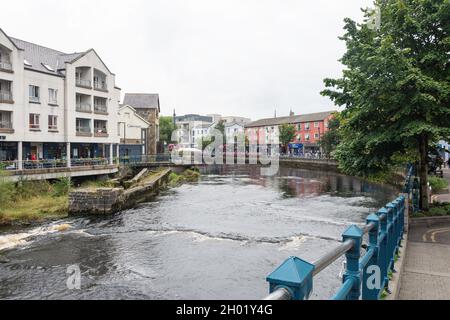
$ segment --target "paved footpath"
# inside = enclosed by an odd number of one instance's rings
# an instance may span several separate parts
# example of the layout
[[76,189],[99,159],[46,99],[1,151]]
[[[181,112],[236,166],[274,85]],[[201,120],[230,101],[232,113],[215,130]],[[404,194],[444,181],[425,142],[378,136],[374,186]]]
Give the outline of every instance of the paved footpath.
[[[402,277],[399,295],[399,300],[450,300],[450,222],[443,222],[430,226],[426,224],[411,226],[408,235],[408,245],[404,271]],[[450,195],[442,195],[439,200],[450,202]],[[445,177],[450,181],[450,172],[448,169],[443,172]]]

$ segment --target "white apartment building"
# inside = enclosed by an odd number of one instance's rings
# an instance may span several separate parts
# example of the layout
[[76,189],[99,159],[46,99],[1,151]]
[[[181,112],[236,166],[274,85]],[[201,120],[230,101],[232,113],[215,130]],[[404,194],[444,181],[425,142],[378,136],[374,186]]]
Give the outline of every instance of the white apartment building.
[[136,109],[129,105],[122,105],[119,109],[119,114],[118,133],[120,137],[120,156],[137,157],[147,154],[147,145],[148,133],[150,126],[150,122],[149,122],[139,115]]
[[[0,29],[0,161],[17,161],[17,168],[22,169],[22,160],[37,159],[60,159],[64,160],[90,158],[108,158],[112,161],[113,153],[117,151],[120,138],[117,131],[120,90],[115,84],[115,76],[108,68],[93,49],[78,53],[69,54],[10,37]],[[72,161],[67,161],[69,167]]]

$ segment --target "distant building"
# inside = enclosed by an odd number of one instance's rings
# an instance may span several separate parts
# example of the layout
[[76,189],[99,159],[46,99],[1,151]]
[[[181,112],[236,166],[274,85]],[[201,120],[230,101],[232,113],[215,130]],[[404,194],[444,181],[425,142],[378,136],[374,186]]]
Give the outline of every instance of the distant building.
[[290,151],[295,154],[302,154],[310,152],[316,152],[320,150],[319,143],[324,133],[328,131],[328,124],[335,111],[329,111],[325,112],[285,117],[263,119],[250,123],[245,126],[246,135],[250,136],[257,137],[257,144],[273,144],[277,141],[279,141],[279,127],[284,124],[290,124],[295,126],[296,130],[296,137],[289,145]]
[[135,157],[147,154],[147,149],[148,145],[147,140],[149,135],[148,132],[150,128],[150,123],[139,115],[136,109],[128,105],[122,105],[119,109],[119,118],[118,129],[120,140],[120,156],[122,157],[126,156]]
[[199,129],[203,126],[208,127],[213,124],[214,117],[210,116],[204,116],[196,114],[188,114],[181,116],[175,116],[174,119],[175,125],[178,130],[183,130],[184,134],[182,144],[188,145],[191,147],[195,147],[197,138],[196,136],[203,134],[201,130],[205,130],[205,128]]
[[235,122],[225,123],[225,129],[226,143],[229,144],[233,144],[238,141],[235,139],[240,138],[245,135],[245,126],[243,123]]
[[159,123],[160,105],[159,94],[133,93],[126,93],[124,98],[123,105],[128,105],[132,107],[136,110],[137,114],[147,121],[150,125],[148,132],[146,154],[153,155],[157,154],[160,148],[158,147],[159,143]]

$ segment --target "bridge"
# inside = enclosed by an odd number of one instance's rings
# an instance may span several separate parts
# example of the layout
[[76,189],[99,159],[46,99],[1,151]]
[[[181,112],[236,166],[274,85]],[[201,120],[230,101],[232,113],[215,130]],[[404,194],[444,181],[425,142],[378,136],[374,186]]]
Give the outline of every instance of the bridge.
[[[408,215],[410,208],[409,204],[413,197],[416,203],[417,190],[413,188],[413,168],[409,167],[405,183],[404,193],[376,213],[368,216],[364,227],[354,225],[350,226],[342,235],[342,243],[313,263],[301,259],[297,257],[290,257],[283,264],[267,277],[270,294],[264,300],[307,300],[313,291],[313,278],[345,254],[346,268],[343,278],[343,283],[341,287],[331,299],[336,300],[379,300],[391,292],[389,287],[392,275],[397,272],[395,268],[407,227]],[[364,245],[364,238],[368,234],[368,243]]]

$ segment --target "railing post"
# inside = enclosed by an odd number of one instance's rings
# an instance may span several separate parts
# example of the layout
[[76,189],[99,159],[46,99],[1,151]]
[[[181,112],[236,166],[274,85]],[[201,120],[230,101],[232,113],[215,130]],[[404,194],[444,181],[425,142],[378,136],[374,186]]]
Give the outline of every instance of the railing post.
[[401,210],[400,211],[400,242],[404,239],[405,223],[406,205],[407,198],[404,198],[406,197],[402,195],[399,199],[400,199]]
[[351,277],[353,281],[353,285],[351,290],[348,296],[347,295],[347,300],[359,300],[361,293],[361,271],[360,267],[359,262],[361,255],[361,248],[362,244],[363,232],[358,226],[353,225],[346,230],[343,235],[343,242],[349,240],[353,240],[354,244],[352,248],[346,253],[347,265],[347,269],[344,275],[343,280],[344,284]]
[[296,257],[290,257],[277,269],[267,277],[267,280],[270,284],[270,293],[272,293],[279,289],[286,289],[290,294],[293,300],[307,300],[312,292],[313,288],[313,277],[314,265]]
[[[377,288],[376,284],[370,283],[373,285],[369,287],[370,280],[374,275],[368,273],[368,268],[372,266],[379,266],[379,229],[380,223],[379,218],[376,214],[371,214],[367,219],[367,224],[374,224],[374,226],[369,233],[369,244],[368,251],[373,249],[373,254],[367,265],[365,266],[363,271],[362,296],[362,300],[378,300],[380,288]],[[382,279],[379,279],[381,283]]]
[[388,227],[387,225],[388,233],[387,257],[388,265],[387,272],[394,271],[394,245],[395,241],[394,236],[394,209],[392,203],[391,203],[386,206],[388,212],[387,217]]
[[[388,289],[389,285],[388,268],[389,263],[388,254],[388,249],[389,235],[387,231],[388,227],[387,214],[388,216],[388,210],[382,207],[377,214],[380,220],[380,232],[379,236],[380,240],[379,247],[380,252],[379,253],[379,264],[381,268],[382,273],[382,277],[384,285],[384,288]],[[386,217],[382,220],[383,215]]]
[[393,252],[392,263],[392,267],[394,270],[395,258],[395,257],[398,252],[399,225],[399,211],[400,211],[398,199],[394,200],[394,201],[387,205],[387,207],[392,209],[393,211],[393,228],[392,232],[393,236],[392,248]]

